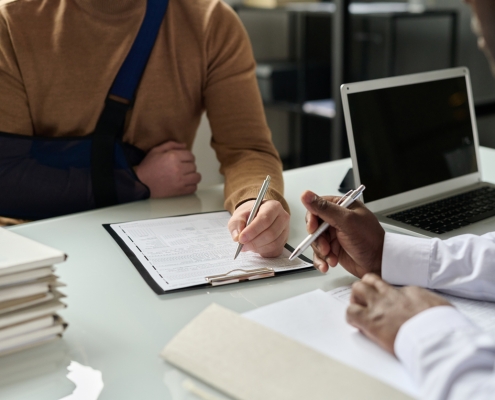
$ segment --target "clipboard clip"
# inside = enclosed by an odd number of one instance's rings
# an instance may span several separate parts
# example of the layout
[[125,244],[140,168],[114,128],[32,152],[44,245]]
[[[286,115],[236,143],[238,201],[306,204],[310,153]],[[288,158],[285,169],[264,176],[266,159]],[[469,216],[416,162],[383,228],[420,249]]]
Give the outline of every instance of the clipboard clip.
[[[223,285],[233,283],[249,280],[253,280],[271,277],[275,275],[274,269],[266,267],[251,270],[237,269],[232,270],[224,274],[216,275],[205,277],[206,281],[213,286]],[[229,275],[235,272],[242,272],[241,274]]]

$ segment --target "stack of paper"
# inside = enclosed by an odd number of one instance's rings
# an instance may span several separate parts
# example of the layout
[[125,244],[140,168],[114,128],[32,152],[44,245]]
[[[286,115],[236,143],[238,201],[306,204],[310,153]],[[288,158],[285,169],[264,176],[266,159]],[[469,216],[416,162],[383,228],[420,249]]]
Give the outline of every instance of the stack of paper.
[[60,337],[66,326],[65,322],[55,313],[66,306],[60,300],[64,295],[57,290],[62,285],[54,273],[53,264],[64,261],[66,257],[64,253],[13,233],[5,229],[0,228],[0,356],[46,343]]

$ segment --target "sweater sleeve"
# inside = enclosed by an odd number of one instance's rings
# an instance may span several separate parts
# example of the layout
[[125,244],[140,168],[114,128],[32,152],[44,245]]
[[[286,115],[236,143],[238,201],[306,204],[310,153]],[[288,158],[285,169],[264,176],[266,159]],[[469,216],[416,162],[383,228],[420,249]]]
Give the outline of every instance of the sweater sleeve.
[[23,82],[21,72],[18,65],[15,50],[12,44],[8,22],[3,15],[3,8],[0,8],[0,132],[4,132],[27,135],[33,135],[33,128],[26,91]]
[[207,114],[212,130],[212,145],[221,164],[220,172],[225,176],[225,208],[231,212],[239,205],[245,201],[256,197],[263,181],[267,175],[271,176],[272,182],[265,198],[279,200],[288,212],[288,206],[283,197],[283,182],[281,160],[271,140],[271,134],[266,122],[264,111],[255,76],[255,63],[248,37],[239,19],[230,7],[221,2],[216,2],[213,6],[206,31],[205,41],[207,63],[207,71],[204,92],[204,97]]

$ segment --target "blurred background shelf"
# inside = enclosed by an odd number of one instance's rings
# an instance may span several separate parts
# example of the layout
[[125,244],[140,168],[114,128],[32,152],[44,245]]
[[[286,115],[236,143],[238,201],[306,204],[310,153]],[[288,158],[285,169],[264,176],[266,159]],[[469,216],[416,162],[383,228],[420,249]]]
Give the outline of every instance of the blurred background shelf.
[[[347,140],[341,109],[339,87],[343,83],[451,67],[457,65],[458,35],[458,10],[454,8],[425,8],[412,10],[408,3],[359,3],[340,0],[334,2],[300,3],[271,8],[252,7],[242,4],[234,6],[250,35],[258,65],[257,76],[266,111],[268,122],[273,133],[274,141],[283,159],[285,168],[291,168],[323,162],[348,156]],[[334,99],[333,111],[321,112],[308,111],[304,106],[311,102]]]

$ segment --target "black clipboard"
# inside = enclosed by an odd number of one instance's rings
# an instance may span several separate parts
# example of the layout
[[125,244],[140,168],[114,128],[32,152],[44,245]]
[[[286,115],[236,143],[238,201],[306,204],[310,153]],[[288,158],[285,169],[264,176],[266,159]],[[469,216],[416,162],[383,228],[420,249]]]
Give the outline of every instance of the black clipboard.
[[[111,227],[110,225],[119,224],[118,223],[104,224],[102,225],[105,229],[116,242],[127,256],[142,277],[154,292],[159,295],[195,289],[214,288],[215,284],[208,283],[168,290],[163,290],[149,273],[143,264],[138,259],[133,252]],[[288,275],[303,272],[314,271],[315,269],[311,260],[303,255],[300,255],[298,258],[312,265],[308,267],[285,271],[274,272],[268,276],[262,276],[261,279],[265,279],[269,277],[274,277]],[[186,216],[220,212],[226,210],[219,210],[205,213],[196,213],[177,215],[164,218],[182,217]],[[286,244],[284,247],[293,253],[294,249],[290,245]],[[229,282],[228,284],[241,282],[253,279],[244,279],[237,282]],[[228,275],[231,271],[223,275]],[[134,221],[126,221],[130,223]]]

